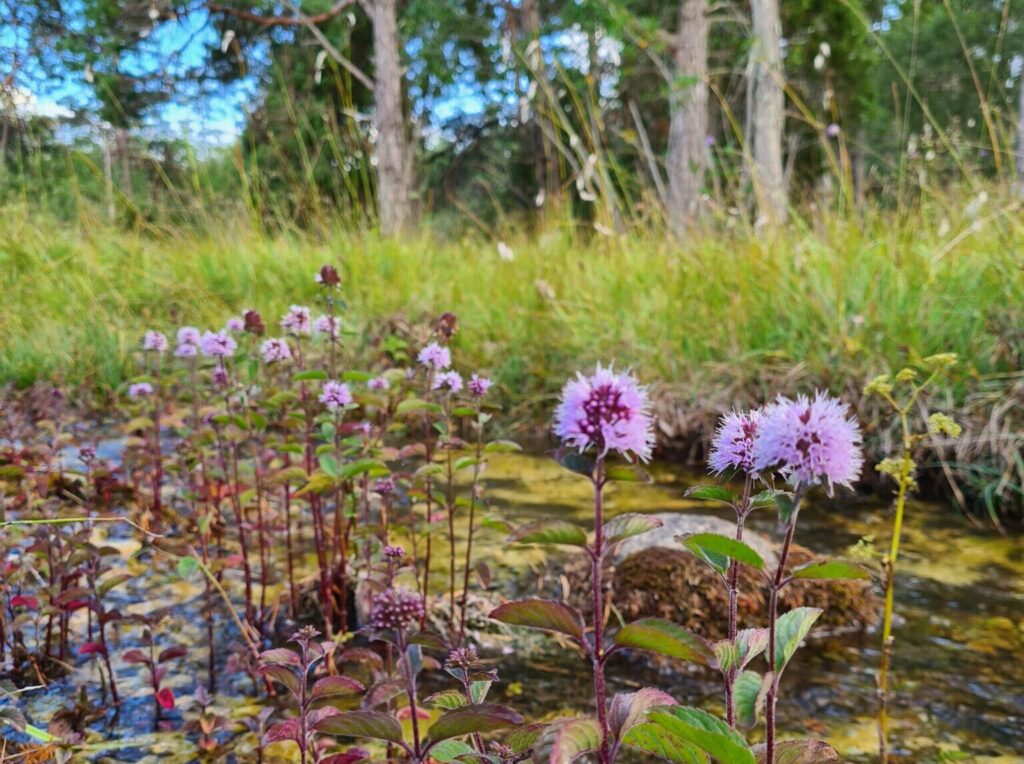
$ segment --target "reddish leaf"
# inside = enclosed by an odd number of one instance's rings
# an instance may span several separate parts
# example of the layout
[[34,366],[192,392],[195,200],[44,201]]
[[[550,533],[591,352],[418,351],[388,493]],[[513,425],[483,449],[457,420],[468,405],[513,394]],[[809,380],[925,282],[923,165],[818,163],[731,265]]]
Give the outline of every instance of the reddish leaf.
[[186,656],[188,652],[187,648],[179,646],[165,649],[159,655],[157,661],[161,663],[174,659]]
[[[404,706],[395,712],[395,717],[401,721],[403,721],[411,719],[412,714],[410,706]],[[416,710],[417,718],[422,720],[426,720],[430,719],[430,713],[424,708],[417,706]]]
[[301,739],[301,729],[299,720],[295,718],[291,718],[281,722],[276,723],[269,729],[264,737],[264,742],[268,744],[271,743],[289,740],[299,743]]
[[370,752],[362,748],[353,748],[341,753],[331,755],[321,760],[319,764],[355,764],[358,762],[364,761],[370,758]]
[[36,597],[29,595],[16,595],[10,598],[10,608],[25,607],[33,610],[38,609],[38,601]]
[[107,650],[100,642],[87,642],[82,644],[78,651],[79,657],[96,654],[107,655]]
[[341,676],[328,676],[316,682],[312,689],[311,699],[315,700],[323,698],[349,696],[364,692],[365,688],[363,684],[352,678]]
[[175,698],[173,692],[170,688],[163,688],[156,695],[157,701],[162,708],[166,710],[170,710],[174,708],[175,704]]
[[490,613],[490,618],[509,624],[564,633],[582,642],[584,629],[583,616],[574,608],[559,601],[539,599],[526,599],[507,603],[498,607]]
[[142,651],[138,649],[132,649],[125,652],[121,659],[128,663],[144,663],[148,662],[148,656]]

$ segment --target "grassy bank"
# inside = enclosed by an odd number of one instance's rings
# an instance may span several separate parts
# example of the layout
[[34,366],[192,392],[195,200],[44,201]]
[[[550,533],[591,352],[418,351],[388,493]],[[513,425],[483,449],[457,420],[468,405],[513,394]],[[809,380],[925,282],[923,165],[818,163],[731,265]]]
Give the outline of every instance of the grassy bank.
[[445,240],[427,231],[392,242],[345,229],[269,236],[241,222],[227,222],[218,231],[123,232],[92,221],[72,225],[16,209],[5,210],[0,246],[0,380],[24,386],[40,378],[102,386],[116,386],[134,367],[133,353],[146,327],[172,328],[184,318],[213,328],[247,305],[261,308],[271,328],[290,302],[315,299],[314,271],[326,261],[343,265],[345,297],[355,328],[393,316],[415,325],[450,309],[459,316],[458,354],[463,365],[488,369],[502,385],[506,404],[518,412],[541,411],[569,373],[600,358],[635,367],[644,379],[655,380],[674,402],[667,427],[684,441],[706,432],[717,411],[771,394],[823,384],[854,398],[864,379],[915,356],[954,351],[962,360],[960,375],[944,403],[948,406],[975,405],[980,422],[1005,397],[1019,370],[1024,344],[1024,228],[1019,203],[987,201],[977,209],[953,201],[920,207],[905,222],[881,211],[856,218],[826,214],[793,222],[780,232],[725,225],[677,241],[656,232],[611,236],[554,226],[538,233],[509,233],[505,240],[514,258],[503,260],[493,239]]
[[2,306],[0,379],[21,384],[56,375],[66,381],[116,384],[131,365],[130,355],[146,327],[172,327],[182,315],[220,327],[226,316],[252,304],[272,319],[296,299],[314,299],[313,271],[326,261],[344,265],[346,301],[359,320],[401,315],[412,321],[452,309],[461,319],[460,353],[468,362],[489,368],[518,395],[552,389],[567,372],[598,357],[634,365],[645,376],[671,382],[687,378],[696,366],[724,364],[755,376],[765,357],[815,376],[862,375],[914,353],[958,352],[971,370],[981,375],[1014,370],[1024,316],[1024,226],[1018,206],[987,206],[970,220],[957,209],[934,204],[902,224],[881,213],[854,220],[832,217],[792,224],[777,234],[742,228],[700,233],[678,242],[661,235],[579,237],[557,228],[506,238],[515,259],[502,260],[493,241],[440,241],[426,233],[392,242],[341,230],[269,237],[237,222],[215,232],[127,233],[95,223],[71,225],[18,210],[4,210],[0,250]]

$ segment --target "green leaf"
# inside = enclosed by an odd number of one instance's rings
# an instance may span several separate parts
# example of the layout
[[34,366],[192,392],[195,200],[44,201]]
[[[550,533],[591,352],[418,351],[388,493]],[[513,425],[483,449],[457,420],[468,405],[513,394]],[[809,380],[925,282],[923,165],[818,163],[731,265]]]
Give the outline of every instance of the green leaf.
[[[776,743],[774,760],[776,764],[815,764],[840,760],[839,754],[833,748],[823,741],[811,739],[803,740],[783,740]],[[754,747],[757,764],[764,764],[767,760],[767,754],[764,744],[760,744]]]
[[401,724],[389,714],[375,711],[349,711],[325,718],[318,722],[315,726],[316,730],[321,733],[341,737],[352,737],[378,739],[399,744],[405,747]]
[[328,379],[327,371],[311,369],[298,372],[293,374],[291,378],[293,382],[318,381],[324,381]]
[[574,451],[563,453],[556,457],[558,462],[564,467],[572,472],[592,478],[595,466],[595,462],[587,456]]
[[780,525],[787,526],[796,508],[794,502],[794,496],[790,493],[780,491],[775,494],[774,499],[778,514]]
[[584,623],[581,614],[573,607],[553,600],[535,599],[524,599],[503,604],[490,613],[490,617],[503,623],[566,634],[581,642],[583,641]]
[[390,474],[390,470],[384,462],[376,459],[361,459],[345,465],[339,472],[339,479],[344,480],[350,480],[358,476],[365,474],[376,477],[383,476]]
[[540,520],[529,523],[514,531],[508,538],[508,543],[539,544],[552,544],[567,545],[583,547],[587,542],[587,536],[584,530],[574,524],[561,520],[549,521]]
[[599,748],[601,741],[601,730],[597,720],[590,718],[580,718],[567,721],[559,726],[558,731],[554,739],[548,764],[569,764],[584,755],[595,751]]
[[426,698],[427,703],[446,710],[451,710],[466,705],[467,701],[464,694],[454,689],[450,689],[433,694]]
[[628,624],[617,632],[613,640],[617,646],[654,652],[671,657],[704,665],[710,665],[714,659],[714,653],[705,641],[674,622],[657,618],[645,618]]
[[731,764],[755,764],[755,759],[751,750],[742,737],[723,721],[699,709],[688,707],[664,706],[649,711],[649,717],[653,723],[666,729],[678,737],[695,745],[720,762]]
[[456,761],[461,756],[467,755],[474,756],[477,752],[473,747],[461,741],[455,740],[446,740],[434,746],[430,752],[430,758],[435,761],[445,764]]
[[718,534],[710,533],[698,533],[685,536],[679,536],[675,538],[692,551],[721,575],[726,575],[731,559],[759,570],[764,570],[764,561],[758,553],[749,546],[741,541]]
[[707,764],[708,758],[704,752],[694,745],[680,738],[665,728],[649,722],[631,728],[623,739],[623,743],[631,748],[647,753],[674,764]]
[[622,482],[647,483],[653,483],[653,479],[647,471],[634,465],[614,465],[606,469],[605,476],[607,480]]
[[793,579],[842,580],[870,580],[870,574],[863,568],[857,565],[841,561],[827,561],[823,562],[810,563],[797,568],[793,573]]
[[396,414],[401,415],[424,411],[436,413],[443,411],[439,405],[420,399],[413,398],[404,400],[399,403],[396,408]]
[[722,503],[733,506],[737,503],[737,496],[730,490],[723,486],[713,485],[705,485],[691,487],[685,491],[684,496],[695,499]]
[[485,704],[470,704],[448,711],[438,718],[429,729],[426,743],[428,747],[441,741],[471,734],[491,732],[522,724],[524,719],[513,710],[504,706],[484,703]]
[[663,522],[655,517],[638,513],[626,513],[617,516],[603,525],[603,533],[606,544],[614,544],[631,537],[639,535],[663,526]]
[[809,632],[811,628],[823,611],[817,608],[801,607],[785,613],[776,620],[775,629],[775,651],[773,666],[775,672],[781,674],[783,670]]
[[777,492],[773,490],[765,490],[753,496],[750,501],[750,505],[752,509],[762,508],[775,505]]
[[[101,582],[97,587],[97,596],[102,597],[117,587],[135,577],[131,574],[127,573],[120,573],[112,575]],[[183,578],[190,577],[191,573],[188,571],[183,575],[181,571],[182,563],[185,559],[191,559],[195,562],[194,558],[182,558],[178,563],[179,575]]]
[[323,493],[332,490],[335,486],[335,480],[322,471],[317,470],[310,476],[308,481],[297,491],[292,496],[299,497],[312,493]]
[[339,476],[339,466],[337,458],[330,454],[324,454],[319,457],[319,465],[321,470],[332,478],[337,480]]
[[520,754],[525,753],[531,749],[548,725],[544,723],[533,723],[535,724],[524,725],[509,733],[505,742],[515,753]]
[[470,694],[472,702],[479,704],[484,702],[491,686],[493,682],[486,680],[477,680],[470,683]]
[[767,689],[767,682],[763,681],[761,675],[754,671],[744,671],[736,677],[733,694],[738,725],[748,729],[752,728],[757,722],[759,709],[762,707],[763,689]]
[[484,446],[484,452],[497,453],[517,452],[522,451],[521,446],[513,441],[509,440],[495,440],[488,443]]
[[727,671],[733,668],[744,669],[752,659],[764,652],[768,645],[769,638],[768,629],[758,628],[742,630],[738,633],[734,641],[722,640],[714,645],[714,650],[720,670]]
[[199,566],[198,561],[195,557],[189,556],[184,556],[179,559],[177,566],[177,573],[182,578],[190,578],[197,571]]

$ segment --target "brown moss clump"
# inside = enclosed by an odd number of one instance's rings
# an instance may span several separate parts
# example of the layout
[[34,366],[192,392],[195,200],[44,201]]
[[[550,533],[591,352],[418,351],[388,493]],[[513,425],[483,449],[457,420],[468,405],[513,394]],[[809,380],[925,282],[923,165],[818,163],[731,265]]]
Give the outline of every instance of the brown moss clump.
[[[674,621],[709,639],[722,639],[726,634],[728,600],[726,586],[709,567],[687,551],[655,547],[635,553],[605,571],[606,595],[627,621],[645,617],[659,617]],[[783,590],[780,611],[802,606],[818,607],[825,610],[818,624],[838,629],[862,629],[870,627],[877,620],[878,600],[868,581],[793,581]],[[764,626],[767,603],[767,591],[762,577],[751,569],[741,568],[738,615],[741,628]],[[589,561],[580,558],[568,565],[565,572],[571,586],[573,604],[589,616]],[[795,545],[790,552],[790,568],[820,559],[806,548]]]

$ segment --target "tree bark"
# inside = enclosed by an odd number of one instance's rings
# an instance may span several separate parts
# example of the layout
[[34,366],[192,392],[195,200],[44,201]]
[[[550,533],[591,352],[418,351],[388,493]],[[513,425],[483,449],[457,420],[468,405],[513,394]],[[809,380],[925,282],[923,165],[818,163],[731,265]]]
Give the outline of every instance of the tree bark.
[[[542,191],[548,207],[557,207],[560,188],[559,170],[557,154],[542,126],[546,119],[539,104],[543,104],[546,94],[539,79],[545,76],[546,71],[540,37],[541,31],[541,19],[537,0],[522,0],[520,8],[522,34],[525,41],[526,59],[528,79],[536,81],[536,92],[529,107],[532,115],[531,138],[533,143],[535,180],[538,186],[538,200]],[[554,134],[553,126],[549,125],[548,135]]]
[[1018,110],[1018,126],[1017,139],[1016,166],[1018,185],[1018,192],[1021,197],[1024,197],[1024,70],[1020,75],[1020,84]]
[[381,232],[388,237],[400,232],[413,221],[413,155],[405,124],[402,91],[402,73],[397,18],[397,0],[373,0],[373,32],[375,67],[374,87],[377,142],[376,165],[378,217]]
[[753,96],[753,156],[755,189],[762,214],[776,222],[785,219],[787,204],[784,181],[782,147],[784,123],[784,106],[783,73],[781,53],[781,25],[779,0],[751,0],[753,34],[755,38]]
[[677,32],[673,54],[676,82],[671,84],[670,97],[671,113],[667,163],[668,179],[668,216],[670,224],[675,230],[683,230],[696,220],[701,204],[707,153],[708,113],[707,59],[709,24],[706,0],[681,0]]

